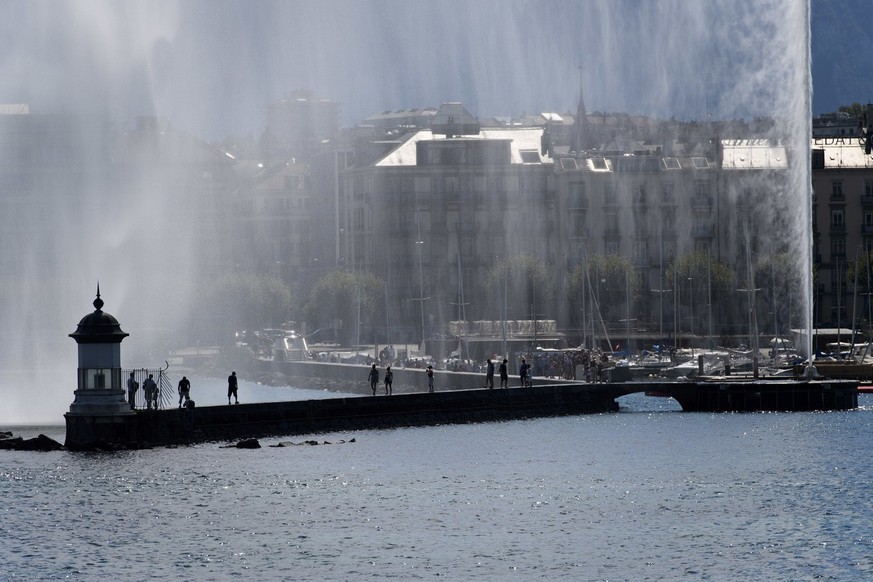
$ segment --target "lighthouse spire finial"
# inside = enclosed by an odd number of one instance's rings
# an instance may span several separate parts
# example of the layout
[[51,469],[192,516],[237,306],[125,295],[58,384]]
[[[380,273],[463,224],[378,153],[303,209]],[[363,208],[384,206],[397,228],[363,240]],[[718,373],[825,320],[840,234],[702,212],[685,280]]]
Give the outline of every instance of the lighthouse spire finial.
[[100,297],[100,291],[99,282],[98,280],[97,287],[97,293],[96,298],[93,303],[94,306],[97,311],[101,311],[104,304],[103,300]]

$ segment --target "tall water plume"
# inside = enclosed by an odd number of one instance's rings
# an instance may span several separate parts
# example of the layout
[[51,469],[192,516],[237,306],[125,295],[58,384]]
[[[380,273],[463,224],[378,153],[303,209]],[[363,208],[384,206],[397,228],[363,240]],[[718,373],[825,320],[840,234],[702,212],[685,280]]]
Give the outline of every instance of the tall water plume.
[[[758,253],[781,251],[786,241],[796,241],[793,271],[808,274],[811,254],[810,231],[808,2],[793,0],[650,0],[430,2],[381,1],[143,2],[11,0],[0,4],[0,27],[6,48],[0,56],[0,103],[26,105],[0,115],[0,205],[0,234],[2,361],[5,369],[25,374],[1,378],[4,395],[0,423],[60,421],[75,386],[75,345],[66,336],[88,309],[99,281],[107,309],[131,335],[123,346],[126,365],[155,365],[163,362],[162,346],[172,345],[209,280],[200,279],[204,230],[219,229],[213,237],[233,236],[234,229],[210,203],[233,191],[233,163],[220,149],[197,146],[215,165],[202,173],[202,160],[168,159],[184,140],[216,141],[232,135],[255,139],[263,128],[262,107],[293,89],[306,88],[343,104],[343,122],[350,125],[375,112],[460,101],[479,116],[575,110],[581,86],[588,110],[690,120],[771,118],[775,121],[768,137],[785,145],[793,164],[788,182],[759,186],[773,212],[766,222],[773,237],[758,236]],[[187,192],[222,176],[212,195],[192,201]],[[808,283],[803,313],[811,320]]]

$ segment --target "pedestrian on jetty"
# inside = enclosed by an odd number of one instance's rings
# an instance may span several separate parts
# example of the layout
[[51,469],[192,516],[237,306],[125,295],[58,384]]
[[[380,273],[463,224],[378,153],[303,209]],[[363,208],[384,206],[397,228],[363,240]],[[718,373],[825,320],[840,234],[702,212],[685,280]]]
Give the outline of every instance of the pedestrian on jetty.
[[368,376],[372,392],[375,397],[379,380],[379,373],[376,367],[376,364],[373,364]]
[[485,387],[490,389],[494,389],[494,364],[491,359],[486,359],[486,372]]
[[392,395],[393,373],[390,366],[387,365],[384,379],[385,387],[385,395]]
[[149,374],[147,379],[144,381],[143,386],[148,410],[151,410],[153,403],[156,411],[158,407],[158,389],[152,374]]
[[499,368],[500,382],[501,388],[504,389],[508,388],[508,360],[504,358],[501,363]]
[[135,410],[135,401],[136,393],[139,387],[139,383],[135,380],[135,376],[133,371],[132,371],[127,382],[128,396],[129,405],[131,410]]
[[234,398],[236,404],[238,404],[238,382],[236,372],[234,370],[228,378],[228,403],[229,405],[232,397]]
[[432,393],[434,392],[434,377],[432,365],[428,365],[426,371],[428,380],[428,384],[429,392]]
[[179,404],[179,408],[183,408],[184,401],[188,399],[190,394],[190,382],[185,375],[179,382],[178,384]]
[[528,365],[526,362],[525,358],[521,357],[521,364],[519,370],[520,383],[522,388],[527,387],[527,381]]

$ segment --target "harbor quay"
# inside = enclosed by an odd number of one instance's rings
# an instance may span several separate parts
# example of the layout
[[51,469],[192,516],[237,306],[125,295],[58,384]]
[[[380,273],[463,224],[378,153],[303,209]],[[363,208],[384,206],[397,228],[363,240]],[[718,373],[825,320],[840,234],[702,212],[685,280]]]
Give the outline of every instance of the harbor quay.
[[[77,391],[66,415],[66,447],[75,450],[130,448],[278,435],[295,435],[366,429],[490,421],[618,411],[617,397],[638,392],[653,392],[674,398],[685,411],[724,412],[840,410],[857,408],[858,380],[824,380],[802,379],[767,380],[714,377],[682,382],[572,382],[538,377],[536,384],[523,387],[517,377],[513,388],[483,388],[484,375],[458,372],[436,372],[433,391],[427,390],[428,374],[422,369],[397,369],[394,394],[334,398],[254,404],[159,409],[155,392],[159,390],[151,375],[143,382],[147,398],[154,404],[136,411],[129,397],[137,391],[132,373],[125,392],[122,374],[120,344],[127,337],[116,318],[102,310],[103,304],[98,286],[93,312],[82,318],[71,336],[78,344]],[[271,384],[352,392],[369,391],[368,368],[360,365],[264,360],[250,359],[240,375]]]
[[686,412],[825,411],[857,408],[858,382],[848,381],[785,380],[731,381],[703,379],[695,382],[599,383],[545,383],[529,388],[514,387],[507,389],[449,389],[432,393],[422,392],[266,403],[198,407],[194,409],[139,410],[123,419],[127,428],[117,433],[116,446],[133,448],[276,436],[308,435],[333,432],[479,422],[502,421],[541,417],[618,412],[616,398],[643,391],[675,398]]

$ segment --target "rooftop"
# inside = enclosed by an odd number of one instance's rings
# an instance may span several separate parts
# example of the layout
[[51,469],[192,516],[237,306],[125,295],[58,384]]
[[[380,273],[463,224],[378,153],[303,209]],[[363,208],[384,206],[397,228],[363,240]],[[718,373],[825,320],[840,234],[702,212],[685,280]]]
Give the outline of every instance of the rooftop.
[[384,167],[417,166],[417,149],[416,145],[419,141],[456,140],[510,140],[511,164],[552,164],[552,159],[548,156],[540,153],[542,128],[488,128],[482,130],[476,135],[469,135],[459,138],[447,138],[442,135],[435,135],[431,130],[421,130],[409,135],[401,144],[374,164],[378,167]]

